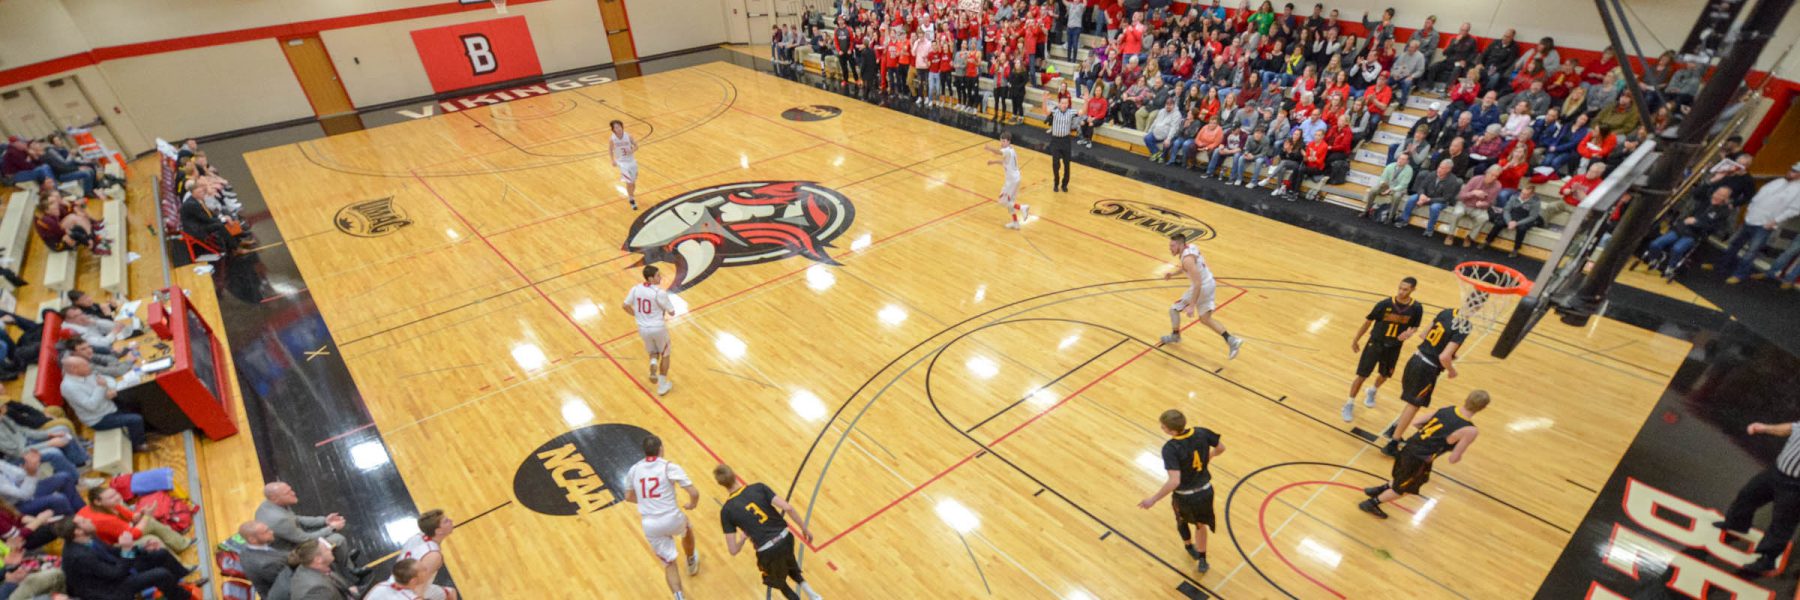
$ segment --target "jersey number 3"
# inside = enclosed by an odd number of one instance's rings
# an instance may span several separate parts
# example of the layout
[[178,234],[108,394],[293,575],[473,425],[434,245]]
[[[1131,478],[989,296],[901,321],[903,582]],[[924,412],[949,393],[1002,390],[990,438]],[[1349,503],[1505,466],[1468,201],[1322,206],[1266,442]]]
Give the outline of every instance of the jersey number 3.
[[755,514],[758,520],[758,523],[766,523],[769,519],[768,515],[758,506],[754,504],[746,504],[745,506],[748,511]]
[[639,480],[640,492],[640,496],[644,498],[660,498],[660,478],[643,478]]

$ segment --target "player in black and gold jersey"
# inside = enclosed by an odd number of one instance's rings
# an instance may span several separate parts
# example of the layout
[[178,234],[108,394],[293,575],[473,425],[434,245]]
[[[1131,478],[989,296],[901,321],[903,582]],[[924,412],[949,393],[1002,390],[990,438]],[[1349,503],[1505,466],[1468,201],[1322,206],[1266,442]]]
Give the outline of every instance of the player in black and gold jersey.
[[1448,308],[1439,312],[1423,335],[1415,353],[1408,362],[1402,377],[1402,399],[1405,404],[1398,418],[1382,435],[1390,438],[1381,451],[1388,456],[1396,456],[1402,439],[1420,409],[1430,405],[1438,375],[1446,372],[1451,379],[1457,376],[1454,361],[1458,350],[1469,334],[1469,329],[1457,327],[1458,309]]
[[1448,461],[1453,464],[1459,462],[1477,438],[1478,430],[1470,419],[1489,405],[1490,397],[1484,390],[1474,390],[1460,407],[1448,407],[1442,408],[1414,423],[1420,429],[1406,444],[1395,461],[1391,472],[1392,480],[1388,483],[1363,490],[1370,498],[1358,505],[1360,509],[1380,518],[1387,518],[1387,514],[1379,507],[1381,503],[1394,501],[1406,494],[1418,494],[1421,486],[1429,480],[1433,463],[1438,456],[1449,453]]
[[[1404,342],[1414,334],[1422,321],[1422,306],[1411,297],[1418,281],[1412,277],[1406,277],[1401,282],[1394,296],[1377,302],[1351,342],[1352,351],[1362,353],[1351,385],[1348,398],[1341,410],[1341,417],[1346,423],[1354,420],[1354,407],[1357,395],[1369,375],[1378,371],[1376,379],[1368,389],[1364,404],[1367,408],[1374,408],[1378,388],[1391,378]],[[1364,333],[1371,334],[1366,345],[1361,344]]]
[[801,572],[787,518],[791,517],[798,526],[798,534],[810,542],[811,535],[797,510],[767,486],[761,483],[743,484],[728,465],[718,465],[713,471],[715,481],[728,490],[727,498],[721,506],[720,516],[730,555],[737,555],[747,539],[755,549],[758,565],[764,584],[780,593],[787,600],[799,600],[800,596],[786,583],[789,578],[812,600],[821,598],[804,579]]
[[1209,530],[1214,529],[1213,492],[1209,468],[1211,460],[1226,451],[1219,435],[1203,427],[1189,428],[1185,416],[1180,411],[1171,409],[1162,413],[1159,419],[1163,430],[1171,437],[1162,448],[1162,458],[1168,477],[1164,485],[1138,505],[1142,509],[1149,509],[1164,497],[1173,494],[1172,503],[1179,533],[1188,552],[1197,562],[1197,570],[1202,573],[1209,570],[1206,553]]

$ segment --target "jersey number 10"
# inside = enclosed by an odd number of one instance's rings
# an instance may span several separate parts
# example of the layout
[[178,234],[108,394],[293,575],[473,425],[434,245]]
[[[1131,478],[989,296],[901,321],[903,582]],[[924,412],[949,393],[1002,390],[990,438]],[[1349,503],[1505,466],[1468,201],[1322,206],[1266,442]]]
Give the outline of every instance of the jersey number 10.
[[654,306],[653,302],[647,298],[638,298],[638,308],[641,314],[648,315],[653,314]]

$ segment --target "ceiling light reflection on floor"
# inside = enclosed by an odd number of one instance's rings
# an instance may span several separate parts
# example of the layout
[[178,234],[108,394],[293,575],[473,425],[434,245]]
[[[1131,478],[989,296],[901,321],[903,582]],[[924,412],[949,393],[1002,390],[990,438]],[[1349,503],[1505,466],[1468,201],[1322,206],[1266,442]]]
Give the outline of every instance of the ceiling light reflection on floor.
[[511,354],[517,364],[522,368],[528,371],[536,370],[544,366],[549,361],[541,348],[534,344],[522,343],[511,348]]
[[953,529],[960,533],[967,533],[977,528],[980,523],[979,517],[963,504],[952,498],[945,498],[937,503],[934,512]]
[[722,354],[731,359],[741,359],[747,352],[747,345],[743,340],[732,334],[727,332],[720,332],[715,339],[715,348]]

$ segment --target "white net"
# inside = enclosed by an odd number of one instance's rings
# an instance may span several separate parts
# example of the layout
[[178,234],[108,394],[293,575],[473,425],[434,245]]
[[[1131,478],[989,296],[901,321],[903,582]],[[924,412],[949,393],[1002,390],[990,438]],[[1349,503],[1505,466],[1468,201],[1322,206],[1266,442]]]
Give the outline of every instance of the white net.
[[[1459,280],[1461,299],[1454,325],[1460,332],[1482,337],[1498,323],[1520,296],[1529,291],[1531,282],[1515,269],[1494,263],[1478,262],[1467,262],[1458,265],[1455,270]],[[1472,339],[1467,345],[1474,345]]]
[[489,0],[494,6],[497,13],[503,15],[508,14],[507,5],[507,0]]

